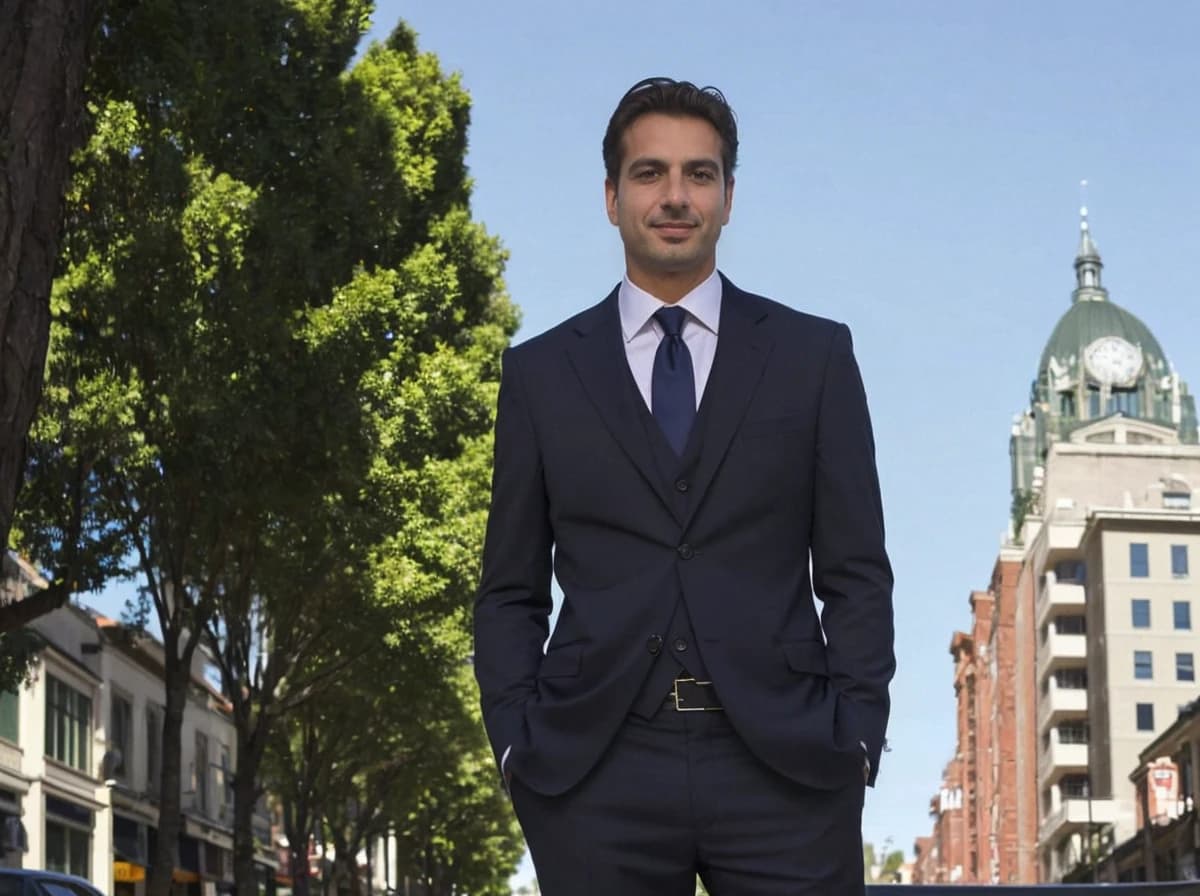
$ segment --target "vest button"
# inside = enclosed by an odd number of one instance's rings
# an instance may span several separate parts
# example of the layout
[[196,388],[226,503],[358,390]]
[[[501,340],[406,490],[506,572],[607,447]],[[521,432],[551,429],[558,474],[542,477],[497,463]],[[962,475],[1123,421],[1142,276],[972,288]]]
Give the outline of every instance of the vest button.
[[685,639],[681,638],[676,638],[673,643],[673,648],[676,652],[683,653],[688,649],[688,645]]
[[681,493],[684,493],[688,491],[690,486],[689,482],[685,479],[682,478],[677,480],[674,484],[676,490]]
[[662,636],[654,635],[647,640],[647,650],[652,655],[658,655],[661,651],[663,643]]

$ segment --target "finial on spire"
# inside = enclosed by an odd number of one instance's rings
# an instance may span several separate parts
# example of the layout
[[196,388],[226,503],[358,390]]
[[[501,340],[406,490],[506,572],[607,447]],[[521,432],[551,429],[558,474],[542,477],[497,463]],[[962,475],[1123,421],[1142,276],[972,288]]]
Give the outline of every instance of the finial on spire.
[[1073,294],[1073,302],[1083,299],[1104,301],[1107,297],[1107,291],[1102,287],[1100,276],[1102,264],[1098,250],[1090,232],[1088,216],[1087,197],[1088,180],[1080,181],[1080,227],[1081,235],[1079,248],[1075,262],[1077,277],[1077,288]]

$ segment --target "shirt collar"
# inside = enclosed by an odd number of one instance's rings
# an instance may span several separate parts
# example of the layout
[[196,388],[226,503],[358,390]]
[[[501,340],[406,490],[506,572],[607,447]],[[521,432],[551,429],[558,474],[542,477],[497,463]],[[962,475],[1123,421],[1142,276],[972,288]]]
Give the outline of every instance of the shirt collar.
[[[625,275],[619,288],[618,297],[619,310],[624,340],[629,342],[648,325],[656,311],[667,304],[637,286]],[[723,286],[715,268],[711,275],[688,293],[675,305],[686,309],[694,319],[715,335],[718,331]]]

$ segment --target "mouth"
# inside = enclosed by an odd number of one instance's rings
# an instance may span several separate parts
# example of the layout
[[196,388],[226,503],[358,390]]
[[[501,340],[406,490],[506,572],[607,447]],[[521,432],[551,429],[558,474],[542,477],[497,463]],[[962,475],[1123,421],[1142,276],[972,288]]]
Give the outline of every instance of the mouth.
[[697,226],[686,222],[664,222],[651,225],[652,229],[661,234],[667,237],[680,238],[685,237],[691,233]]

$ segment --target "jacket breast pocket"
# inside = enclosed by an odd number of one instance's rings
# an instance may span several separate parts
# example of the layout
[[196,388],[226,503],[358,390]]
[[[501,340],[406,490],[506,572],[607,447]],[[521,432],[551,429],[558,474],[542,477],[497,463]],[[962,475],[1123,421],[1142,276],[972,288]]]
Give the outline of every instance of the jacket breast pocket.
[[812,423],[809,417],[799,414],[761,419],[748,420],[743,423],[740,430],[740,438],[747,440],[758,439],[792,433],[800,433],[811,428]]

